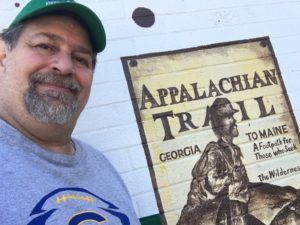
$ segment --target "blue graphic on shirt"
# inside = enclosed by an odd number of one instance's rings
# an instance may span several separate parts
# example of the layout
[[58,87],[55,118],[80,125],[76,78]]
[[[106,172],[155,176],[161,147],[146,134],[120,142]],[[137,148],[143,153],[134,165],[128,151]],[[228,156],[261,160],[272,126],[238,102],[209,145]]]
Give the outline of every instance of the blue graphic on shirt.
[[[98,207],[102,212],[106,212],[112,216],[118,218],[122,225],[130,225],[129,218],[123,213],[119,211],[119,208],[112,203],[107,201],[85,189],[79,188],[61,188],[53,191],[47,195],[42,198],[36,205],[30,213],[30,217],[36,217],[30,221],[27,225],[46,225],[47,220],[57,212],[58,214],[59,209],[55,208],[48,210],[44,209],[45,205],[48,200],[53,198],[60,193],[68,191],[84,194],[88,194],[90,197],[80,198],[80,199],[88,202],[95,201],[92,197],[93,197],[100,203],[107,205],[107,207]],[[99,213],[101,212],[89,211],[78,212],[72,216],[68,224],[69,225],[76,225],[81,224],[86,221],[94,221],[100,223],[104,223],[108,220],[104,216]],[[78,196],[73,195],[65,196],[64,194],[62,199],[57,198],[58,205],[61,201],[65,202],[67,200],[74,199],[79,200]]]
[[101,223],[106,221],[106,217],[105,219],[102,215],[100,215],[96,212],[84,212],[76,215],[70,220],[69,225],[76,225],[81,224],[86,221],[94,221],[98,223]]

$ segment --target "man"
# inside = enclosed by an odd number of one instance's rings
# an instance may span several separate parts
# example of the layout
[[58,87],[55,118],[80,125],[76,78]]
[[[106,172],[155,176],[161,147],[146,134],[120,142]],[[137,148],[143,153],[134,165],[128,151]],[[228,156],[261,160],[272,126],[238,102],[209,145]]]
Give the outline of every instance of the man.
[[102,51],[105,46],[105,33],[100,20],[90,9],[71,0],[31,0],[22,10],[8,28],[1,33],[0,48],[0,165],[1,183],[0,224],[7,225],[44,225],[80,224],[135,225],[139,223],[134,211],[129,195],[119,175],[101,153],[86,144],[70,137],[79,116],[87,102],[90,92],[96,60],[96,54]]
[[[262,223],[252,216],[247,215],[248,209],[247,204],[250,197],[250,192],[248,189],[249,180],[245,168],[241,159],[242,155],[240,148],[233,143],[233,138],[239,135],[236,122],[233,116],[238,110],[234,109],[227,98],[217,98],[209,109],[209,113],[213,130],[218,138],[218,142],[210,142],[206,147],[201,157],[195,165],[192,171],[193,179],[191,185],[191,189],[188,195],[188,199],[187,204],[182,213],[180,220],[178,224],[182,225],[187,224],[215,224],[219,225],[223,224],[240,225],[249,224],[254,225]],[[203,211],[209,212],[210,209],[215,210],[215,221],[203,221],[201,223],[190,218],[188,220],[193,222],[187,222],[187,216],[192,217],[192,211],[198,206],[204,205],[211,202],[210,207],[203,208]],[[202,213],[198,211],[193,213]]]

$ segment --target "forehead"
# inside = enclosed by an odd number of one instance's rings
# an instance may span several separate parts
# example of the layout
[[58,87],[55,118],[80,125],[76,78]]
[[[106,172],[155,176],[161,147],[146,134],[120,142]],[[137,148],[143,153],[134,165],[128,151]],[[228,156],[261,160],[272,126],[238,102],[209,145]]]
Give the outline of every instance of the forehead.
[[87,31],[81,23],[73,17],[68,15],[54,14],[49,15],[45,15],[34,18],[26,21],[26,25],[24,30],[21,36],[21,38],[23,34],[23,37],[27,36],[31,37],[39,33],[50,33],[59,36],[64,41],[70,44],[76,44],[88,49],[92,49],[90,38]]

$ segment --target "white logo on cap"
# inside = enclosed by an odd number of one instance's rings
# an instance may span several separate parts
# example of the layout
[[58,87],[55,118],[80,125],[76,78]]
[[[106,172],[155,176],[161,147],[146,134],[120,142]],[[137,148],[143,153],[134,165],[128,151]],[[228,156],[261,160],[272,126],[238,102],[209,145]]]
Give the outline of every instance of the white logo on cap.
[[62,0],[64,1],[60,0],[47,0],[46,5],[50,5],[64,2],[75,2],[72,0]]

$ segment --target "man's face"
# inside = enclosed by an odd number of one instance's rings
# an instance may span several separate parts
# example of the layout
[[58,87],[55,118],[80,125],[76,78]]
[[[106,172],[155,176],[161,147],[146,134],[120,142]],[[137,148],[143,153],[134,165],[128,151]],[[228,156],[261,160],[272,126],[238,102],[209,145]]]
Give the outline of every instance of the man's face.
[[225,136],[237,137],[239,135],[236,123],[236,121],[233,116],[233,114],[229,114],[221,118],[221,124],[220,129],[222,134]]
[[[87,34],[84,28],[74,19],[66,16],[58,15],[48,15],[29,21],[20,37],[16,46],[12,51],[6,50],[6,57],[2,62],[2,67],[0,75],[1,89],[1,97],[8,113],[13,113],[18,109],[24,112],[32,116],[38,121],[46,123],[66,124],[70,121],[75,123],[80,113],[84,107],[89,97],[93,75],[92,54],[92,48]],[[21,114],[17,112],[13,116],[20,116]]]

